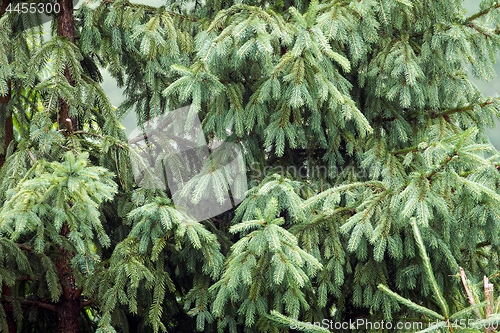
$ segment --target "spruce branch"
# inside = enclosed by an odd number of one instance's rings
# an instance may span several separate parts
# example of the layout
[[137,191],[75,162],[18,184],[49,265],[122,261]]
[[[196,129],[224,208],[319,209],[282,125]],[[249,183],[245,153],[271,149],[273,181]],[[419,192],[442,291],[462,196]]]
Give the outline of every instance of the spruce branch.
[[[489,36],[476,28],[472,22],[474,20],[489,13],[491,11],[500,8],[500,4],[497,3],[497,4],[484,10],[472,15],[464,20],[461,24],[467,26],[474,28],[477,31],[486,36]],[[422,31],[414,33],[408,35],[409,38],[420,37],[424,35],[427,30],[426,31]],[[443,29],[446,31],[452,28],[450,27],[452,26],[447,26]],[[403,40],[400,38],[393,41],[391,42],[394,42],[392,43]],[[499,33],[498,29],[497,31],[496,29],[495,33]],[[431,30],[434,27],[430,27]]]
[[[31,300],[20,298],[16,299],[19,300],[21,304],[26,305],[33,305],[55,312],[59,311],[58,310],[58,306],[40,301]],[[13,298],[7,297],[3,299],[5,300],[4,301],[11,303],[12,303],[16,300]]]
[[33,247],[23,244],[17,243],[16,244],[21,250],[28,251],[32,251],[33,249]]
[[395,155],[402,154],[406,154],[415,152],[424,151],[429,148],[436,145],[435,143],[432,143],[427,146],[427,147],[423,149],[419,149],[419,147],[418,146],[414,146],[397,150],[392,153]]
[[[477,104],[473,101],[466,106],[461,107],[449,108],[445,109],[441,112],[437,112],[430,110],[424,110],[423,114],[430,114],[429,118],[434,119],[441,117],[446,117],[452,114],[457,113],[473,110],[476,105],[482,108],[492,104],[496,101],[500,101],[500,98],[496,98],[491,100]],[[372,121],[378,122],[382,121],[383,122],[392,122],[398,119],[395,117],[391,117],[389,118],[373,118]],[[408,118],[407,121],[413,121],[417,119],[414,115],[413,117]],[[416,147],[410,148],[408,152],[413,151],[418,151],[410,149],[416,149]],[[404,153],[403,148],[399,154]]]
[[440,163],[438,167],[437,167],[427,175],[425,177],[432,180],[433,176],[440,170],[444,169],[445,166],[456,156],[458,156],[458,153],[456,152],[451,155],[447,157],[444,161]]
[[[142,4],[136,3],[132,3],[128,1],[126,3],[120,4],[125,7],[127,7],[126,6],[134,8],[143,8],[144,10],[153,14],[157,14],[158,12],[158,8],[153,6]],[[198,22],[198,20],[193,18],[182,15],[178,13],[173,12],[164,10],[164,12],[169,14],[169,15],[178,17],[194,22]],[[106,3],[115,4],[116,1],[108,0],[103,0],[102,3]]]
[[403,297],[396,293],[392,291],[386,286],[382,284],[379,284],[377,288],[381,290],[392,298],[414,310],[432,317],[439,320],[443,320],[446,318],[436,312],[425,307],[419,305],[406,298]]
[[319,326],[314,326],[309,323],[302,322],[284,315],[277,311],[273,310],[268,314],[263,315],[267,320],[272,322],[276,324],[280,327],[287,330],[294,326],[296,330],[301,331],[308,333],[326,333],[330,332],[329,330]]
[[310,228],[313,228],[325,221],[329,220],[330,219],[334,216],[340,213],[345,212],[349,212],[351,216],[355,214],[357,209],[353,209],[349,207],[340,207],[336,209],[331,213],[327,215],[319,217],[309,223],[305,224],[302,224],[300,228],[292,233],[296,236],[300,233]]
[[468,17],[465,21],[467,23],[469,23],[476,19],[489,13],[491,11],[500,8],[500,4],[498,2],[495,5],[485,9],[479,12]]
[[[99,134],[85,131],[75,131],[71,133],[74,134],[79,134],[88,135],[96,137],[103,139],[108,138],[113,138],[109,136],[104,136]],[[121,142],[120,144],[116,138],[113,142],[115,145],[125,150],[128,150],[128,148],[121,144]]]
[[445,300],[434,276],[433,270],[428,256],[426,250],[420,231],[415,218],[411,218],[410,222],[413,228],[416,242],[419,248],[421,257],[423,261],[424,266],[424,270],[426,274],[433,289],[435,297],[443,312],[444,318],[449,318],[449,313],[448,306]]
[[[447,116],[456,113],[472,110],[474,106],[472,102],[471,104],[465,107],[452,108],[440,113],[438,113],[431,115],[432,120],[441,116]],[[497,99],[490,101],[484,102],[477,105],[480,107],[484,107],[494,103],[498,98]]]

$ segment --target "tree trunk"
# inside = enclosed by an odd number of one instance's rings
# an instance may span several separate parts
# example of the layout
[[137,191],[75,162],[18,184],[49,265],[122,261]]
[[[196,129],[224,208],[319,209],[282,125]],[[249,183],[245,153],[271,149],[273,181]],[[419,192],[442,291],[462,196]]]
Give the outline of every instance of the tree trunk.
[[[17,331],[17,325],[14,320],[12,304],[7,303],[2,306],[4,306],[4,310],[6,314],[6,318],[8,329],[8,333],[16,333]],[[2,286],[1,295],[8,297],[12,296],[12,290],[4,283],[2,283]]]
[[[13,128],[12,115],[8,112],[7,105],[11,98],[11,83],[9,79],[7,82],[8,90],[6,96],[0,96],[0,110],[8,113],[6,116],[4,126],[4,147],[0,147],[0,169],[5,162],[7,149],[9,145],[13,140],[14,136],[13,135]],[[8,5],[12,1],[8,0],[3,0],[0,9],[0,18],[4,14]]]
[[[74,9],[72,0],[58,0],[61,9],[58,15],[57,22],[57,32],[58,36],[66,37],[73,43],[75,42],[74,23],[73,11]],[[60,98],[59,103],[60,107],[59,112],[59,126],[62,128],[66,128],[68,134],[77,130],[78,126],[76,117],[70,117],[68,103],[64,100]],[[75,83],[71,76],[68,68],[65,68],[64,74],[70,85],[74,87]]]
[[11,92],[10,79],[7,82],[8,87],[8,91],[6,95],[0,97],[0,110],[6,113],[4,127],[4,143],[3,147],[0,147],[0,169],[4,165],[6,159],[7,149],[10,144],[14,139],[13,130],[13,126],[12,115],[9,111],[7,106],[11,98]]
[[[13,128],[12,115],[8,114],[5,119],[4,130],[4,147],[0,147],[0,170],[5,162],[7,149],[9,145],[13,139]],[[13,333],[17,332],[17,326],[14,320],[12,309],[12,305],[8,304],[4,304],[4,310],[6,314],[6,319],[9,333]],[[11,83],[9,79],[7,82],[8,90],[6,95],[0,97],[0,110],[4,110],[4,112],[8,112],[7,105],[11,98]],[[0,295],[8,296],[12,296],[12,290],[4,283],[2,283],[2,291]],[[2,17],[5,12],[8,5],[11,1],[9,0],[3,0],[0,9],[0,17]]]
[[[76,289],[71,262],[72,254],[61,248],[58,249],[62,256],[56,263],[63,292],[61,299],[58,304],[58,333],[78,333],[78,322],[81,305],[79,298],[82,289]],[[73,0],[58,0],[61,9],[57,18],[57,32],[58,36],[67,37],[73,44],[75,41],[73,9]],[[77,117],[70,117],[69,110],[69,105],[64,99],[59,99],[59,125],[67,130],[66,136],[78,128]],[[71,86],[75,85],[68,67],[64,70],[64,75]],[[65,221],[60,234],[66,238],[69,233],[69,227]]]
[[78,321],[80,309],[80,301],[77,299],[67,299],[63,298],[58,305],[58,333],[78,333]]
[[[71,264],[72,254],[62,248],[58,248],[62,256],[56,262],[56,267],[58,271],[59,279],[63,292],[60,300],[57,305],[58,323],[58,333],[78,333],[78,323],[79,313],[81,309],[81,303],[79,299],[82,289],[76,287],[73,273],[73,269]],[[67,222],[64,222],[60,234],[62,236],[67,237],[70,231]]]

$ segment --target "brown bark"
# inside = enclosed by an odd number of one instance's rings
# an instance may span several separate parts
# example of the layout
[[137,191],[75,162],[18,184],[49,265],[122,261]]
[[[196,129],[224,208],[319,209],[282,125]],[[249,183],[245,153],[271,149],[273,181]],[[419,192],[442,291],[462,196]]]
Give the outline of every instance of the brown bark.
[[[3,149],[0,149],[0,169],[5,162],[7,149],[9,145],[13,140],[14,136],[13,135],[13,128],[12,115],[9,115],[6,119],[4,129],[5,136],[4,145]],[[11,84],[10,80],[7,81],[8,91],[5,96],[0,96],[0,106],[5,106],[4,110],[7,112],[7,108],[6,107],[9,102],[11,98]],[[0,9],[0,18],[5,12],[7,7],[11,0],[3,0]]]
[[58,0],[58,5],[59,3],[61,9],[58,16],[57,28],[57,32],[58,36],[66,36],[73,44],[75,41],[74,26],[73,9],[74,11],[73,4],[73,0]]
[[[63,293],[61,299],[57,305],[58,309],[58,333],[78,333],[78,321],[80,310],[82,309],[79,297],[81,295],[82,289],[76,287],[73,273],[73,269],[71,264],[72,254],[62,248],[58,248],[62,256],[56,262],[56,266]],[[61,236],[67,237],[70,231],[67,223],[65,221],[60,232]]]
[[[15,322],[13,314],[13,309],[11,304],[9,303],[5,303],[4,306],[4,310],[6,314],[6,318],[8,329],[8,333],[16,333],[17,331],[17,325]],[[2,283],[2,290],[1,295],[7,297],[12,296],[12,290],[4,283]]]
[[[57,22],[57,32],[58,36],[66,37],[73,43],[75,42],[74,23],[73,11],[74,9],[72,0],[58,0],[61,9],[58,15]],[[67,129],[66,135],[77,130],[78,126],[76,117],[70,117],[68,104],[65,100],[61,99],[59,101],[60,108],[59,109],[59,127]],[[72,87],[75,83],[71,76],[68,68],[65,68],[64,75]]]
[[[12,115],[11,114],[7,117],[6,118],[4,128],[4,135],[5,133],[4,141],[4,145],[3,149],[0,154],[0,168],[2,168],[4,163],[5,163],[7,152],[7,150],[10,144],[13,140],[14,139]],[[5,104],[9,103],[11,97],[10,84],[10,79],[7,83],[9,86],[9,91],[7,95],[2,97],[0,97],[0,104]],[[5,108],[5,112],[7,112],[7,108]]]
[[78,299],[63,299],[60,303],[58,309],[58,333],[78,333],[78,321],[80,310],[80,303]]
[[[5,162],[7,149],[9,145],[13,139],[13,126],[12,117],[10,114],[6,119],[4,129],[5,138],[4,139],[4,145],[3,150],[0,150],[0,170]],[[6,319],[9,333],[13,333],[17,332],[17,326],[14,320],[14,318],[11,304],[4,304],[4,310],[6,314]],[[7,105],[11,98],[11,84],[10,80],[7,81],[8,91],[6,95],[0,97],[0,106],[5,106],[4,110],[7,112]],[[12,290],[4,283],[2,283],[2,290],[1,295],[7,296],[7,297],[12,295]],[[7,7],[11,0],[3,0],[0,9],[0,17],[2,17],[5,12]]]
[[11,1],[12,0],[3,0],[1,5],[0,8],[0,17],[4,14],[8,5]]
[[[63,293],[61,299],[58,304],[58,333],[78,333],[78,321],[81,305],[79,298],[81,290],[76,287],[73,273],[73,269],[71,265],[72,254],[62,248],[58,248],[62,258],[56,261],[56,264]],[[72,0],[58,0],[61,9],[58,15],[57,22],[57,32],[58,36],[67,37],[73,44],[75,41],[74,23],[73,10],[73,4]],[[77,117],[70,117],[69,110],[69,105],[64,99],[59,99],[59,123],[61,127],[65,127],[67,131],[66,136],[78,129]],[[65,68],[64,75],[71,86],[76,85],[70,74],[69,68]],[[70,231],[67,223],[65,221],[60,234],[66,238]]]

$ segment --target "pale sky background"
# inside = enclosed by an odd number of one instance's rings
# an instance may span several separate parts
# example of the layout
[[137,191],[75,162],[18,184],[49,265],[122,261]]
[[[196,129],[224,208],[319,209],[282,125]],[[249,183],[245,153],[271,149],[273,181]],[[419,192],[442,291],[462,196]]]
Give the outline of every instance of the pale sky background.
[[[124,99],[121,89],[116,86],[116,81],[111,77],[107,71],[103,71],[103,79],[104,77],[103,87],[112,104],[118,106]],[[495,67],[497,77],[493,80],[489,82],[473,79],[475,83],[484,95],[493,97],[500,95],[500,77],[498,77],[500,70],[500,64],[498,61]],[[127,116],[126,115],[122,121],[122,125],[126,128],[125,132],[128,136],[132,130],[136,127],[136,118],[132,109]],[[495,147],[500,151],[500,121],[497,121],[497,125],[496,128],[488,129],[487,133]],[[463,3],[468,15],[479,11],[479,0],[465,0]],[[141,2],[153,6],[159,6],[166,2],[163,0],[147,0],[149,1],[132,0],[132,2]],[[500,55],[496,59],[500,59]]]

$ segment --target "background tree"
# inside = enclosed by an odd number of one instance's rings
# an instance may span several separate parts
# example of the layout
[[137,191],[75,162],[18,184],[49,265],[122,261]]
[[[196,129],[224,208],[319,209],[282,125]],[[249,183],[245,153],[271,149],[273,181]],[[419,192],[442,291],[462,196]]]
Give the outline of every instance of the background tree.
[[[19,29],[28,19],[15,11],[0,18],[1,65],[0,84],[8,115],[12,115],[13,136],[1,174],[0,249],[5,251],[2,303],[7,311],[0,318],[4,332],[12,326],[11,312],[21,331],[33,329],[23,315],[44,323],[38,330],[75,331],[79,323],[88,322],[84,330],[104,332],[127,331],[287,331],[287,321],[320,322],[325,318],[341,321],[366,316],[373,321],[409,318],[424,322],[430,312],[443,319],[472,318],[460,277],[460,267],[475,282],[498,273],[499,205],[497,153],[483,133],[500,111],[499,100],[482,96],[467,75],[469,69],[484,80],[493,78],[492,64],[500,42],[495,27],[500,17],[500,3],[482,0],[480,12],[466,18],[460,1],[317,1],[169,2],[157,8],[124,0],[99,2],[94,8],[85,3],[73,13],[69,1],[59,0],[62,10],[54,22],[51,37],[42,42],[40,29]],[[249,190],[240,205],[217,217],[198,222],[173,204],[168,190],[145,190],[133,182],[128,147],[118,119],[131,110],[137,113],[139,125],[161,114],[189,104],[190,116],[199,115],[206,139],[224,141],[241,147],[248,173]],[[195,201],[228,189],[213,167],[190,180],[184,194]],[[126,101],[115,111],[100,88],[100,69],[106,68],[125,90]],[[58,328],[51,327],[51,316],[58,317]]]

